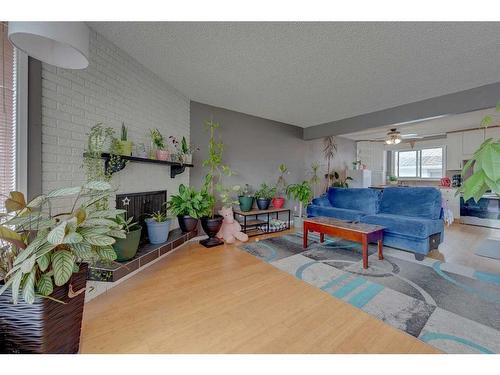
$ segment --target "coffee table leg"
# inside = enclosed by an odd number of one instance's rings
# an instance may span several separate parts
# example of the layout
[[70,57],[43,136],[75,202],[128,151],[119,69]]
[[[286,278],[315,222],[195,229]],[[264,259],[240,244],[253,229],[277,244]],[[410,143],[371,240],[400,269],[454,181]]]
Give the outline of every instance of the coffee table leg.
[[383,241],[384,240],[380,239],[378,241],[378,256],[379,260],[383,260],[384,259],[383,254]]
[[366,269],[368,268],[368,244],[367,237],[365,236],[363,236],[362,243],[362,252],[363,264],[363,268]]
[[308,226],[304,221],[303,228],[303,248],[307,248],[308,244]]
[[320,243],[323,243],[324,241],[324,233],[320,233]]

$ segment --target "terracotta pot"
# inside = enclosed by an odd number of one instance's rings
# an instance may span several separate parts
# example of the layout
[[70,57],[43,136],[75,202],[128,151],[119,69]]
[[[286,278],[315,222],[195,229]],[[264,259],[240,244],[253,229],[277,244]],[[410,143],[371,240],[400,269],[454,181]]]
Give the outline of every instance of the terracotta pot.
[[166,150],[156,150],[156,158],[157,160],[161,160],[165,161],[169,159],[169,152]]
[[285,202],[285,199],[282,197],[272,198],[272,203],[273,207],[277,209],[282,208]]

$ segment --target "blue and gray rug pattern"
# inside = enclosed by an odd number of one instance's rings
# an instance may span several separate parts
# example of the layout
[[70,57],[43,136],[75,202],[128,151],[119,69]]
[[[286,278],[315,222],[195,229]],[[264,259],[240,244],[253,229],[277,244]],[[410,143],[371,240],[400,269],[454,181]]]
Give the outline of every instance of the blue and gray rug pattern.
[[302,249],[302,233],[296,233],[245,244],[241,248],[253,255],[340,299],[425,342],[447,353],[500,353],[500,275],[481,272],[462,266],[443,262],[429,258],[417,262],[411,253],[384,247],[384,260],[378,260],[375,246],[370,245],[369,269],[363,270],[360,244],[329,237],[320,245],[318,236],[311,234],[307,250]]

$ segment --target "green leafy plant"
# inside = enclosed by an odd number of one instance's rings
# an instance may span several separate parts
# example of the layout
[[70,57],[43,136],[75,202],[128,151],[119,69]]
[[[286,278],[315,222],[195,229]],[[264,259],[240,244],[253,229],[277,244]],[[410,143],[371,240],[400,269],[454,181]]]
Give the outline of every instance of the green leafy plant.
[[[7,212],[0,217],[0,232],[1,248],[0,278],[5,282],[0,289],[0,295],[11,287],[14,304],[18,302],[20,292],[25,303],[32,304],[36,296],[49,297],[54,289],[54,285],[61,286],[71,281],[72,274],[78,272],[79,263],[100,260],[113,260],[117,257],[111,245],[115,244],[115,238],[125,238],[125,232],[115,218],[125,210],[101,210],[96,207],[96,203],[113,193],[109,183],[102,181],[92,181],[82,186],[61,188],[40,196],[27,203],[22,192],[11,192],[5,204]],[[72,207],[70,211],[57,214],[52,213],[53,201],[62,197],[66,198],[74,196]]]
[[155,221],[159,223],[164,222],[171,219],[172,218],[168,216],[167,212],[163,211],[157,211],[147,215]]
[[323,155],[324,157],[327,162],[327,174],[326,172],[325,177],[327,180],[327,187],[332,185],[331,177],[331,173],[330,171],[331,165],[331,161],[335,156],[337,152],[337,147],[336,140],[334,136],[328,136],[323,138]]
[[[88,135],[87,147],[85,151],[82,166],[85,171],[87,182],[96,181],[101,181],[110,182],[113,172],[122,168],[125,162],[120,158],[118,140],[115,136],[115,130],[109,127],[104,127],[101,122],[92,127]],[[106,143],[111,143],[110,156],[107,166],[102,158],[102,154]],[[102,200],[96,203],[97,208],[105,210],[109,207],[109,198],[105,196]]]
[[202,191],[198,191],[191,187],[187,187],[182,184],[179,187],[179,194],[170,196],[168,203],[168,207],[174,216],[183,216],[187,215],[198,219],[204,216],[210,215],[211,211],[210,202]]
[[[466,201],[472,198],[477,202],[489,189],[498,196],[500,196],[500,139],[489,138],[485,140],[474,154],[472,158],[465,164],[462,171],[463,176],[469,169],[473,168],[473,174],[465,180],[461,188],[456,194],[463,193],[463,199]],[[481,122],[481,126],[486,134],[486,128],[492,124],[494,120],[492,116],[485,116]],[[496,107],[496,111],[500,113],[500,101],[498,101]]]
[[313,191],[312,193],[311,187],[308,181],[304,181],[299,184],[293,184],[289,185],[286,189],[286,193],[289,198],[299,201],[299,217],[302,217],[303,206],[308,204],[311,200],[313,196]]
[[166,148],[165,141],[163,136],[159,130],[155,128],[155,129],[150,130],[150,137],[153,144],[158,150],[165,150]]
[[122,122],[121,131],[121,141],[127,141],[128,139],[128,132],[127,128],[124,123],[125,122]]
[[280,197],[282,196],[286,188],[287,183],[286,182],[285,176],[289,174],[288,167],[284,164],[280,164],[278,168],[279,172],[279,175],[276,184],[276,194],[279,198]]
[[388,175],[388,180],[393,182],[398,181],[398,180],[397,176],[391,175],[389,177]]
[[239,188],[238,192],[238,196],[250,197],[254,197],[254,195],[252,191],[252,187],[248,184],[243,185],[245,186]]
[[[338,177],[333,183],[332,185],[333,187],[348,188],[349,186],[348,181],[352,181],[353,179],[350,177]],[[338,175],[338,174],[336,171],[335,173]]]
[[315,197],[317,194],[317,187],[320,185],[321,181],[319,176],[318,173],[320,165],[316,162],[311,163],[311,173],[310,171],[311,177],[309,181],[309,182],[313,190]]
[[228,165],[223,164],[222,161],[224,145],[220,140],[216,140],[215,131],[220,127],[219,123],[210,120],[206,120],[205,125],[209,131],[210,136],[209,139],[208,159],[204,160],[202,165],[208,168],[208,172],[206,176],[203,189],[206,194],[211,196],[211,217],[215,218],[215,203],[216,201],[215,196],[216,192],[224,196],[227,191],[222,182],[224,176],[231,176],[235,174]]
[[124,215],[118,215],[115,220],[117,224],[121,226],[125,233],[129,233],[140,228],[140,226],[138,222],[133,222],[133,217],[131,217],[127,219],[125,219]]
[[275,196],[276,192],[276,187],[269,186],[265,183],[262,183],[259,189],[254,193],[255,199],[271,199]]

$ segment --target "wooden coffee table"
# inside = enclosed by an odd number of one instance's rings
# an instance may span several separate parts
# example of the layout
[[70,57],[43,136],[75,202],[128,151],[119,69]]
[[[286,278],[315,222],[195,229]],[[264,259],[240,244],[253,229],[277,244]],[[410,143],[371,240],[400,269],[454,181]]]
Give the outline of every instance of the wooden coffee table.
[[308,218],[303,220],[303,247],[307,249],[308,243],[308,232],[312,231],[320,233],[320,243],[324,242],[324,235],[326,234],[352,241],[361,243],[362,247],[363,269],[368,268],[368,242],[377,242],[378,246],[378,254],[379,260],[383,260],[383,233],[384,227],[377,225],[347,222],[327,217]]

